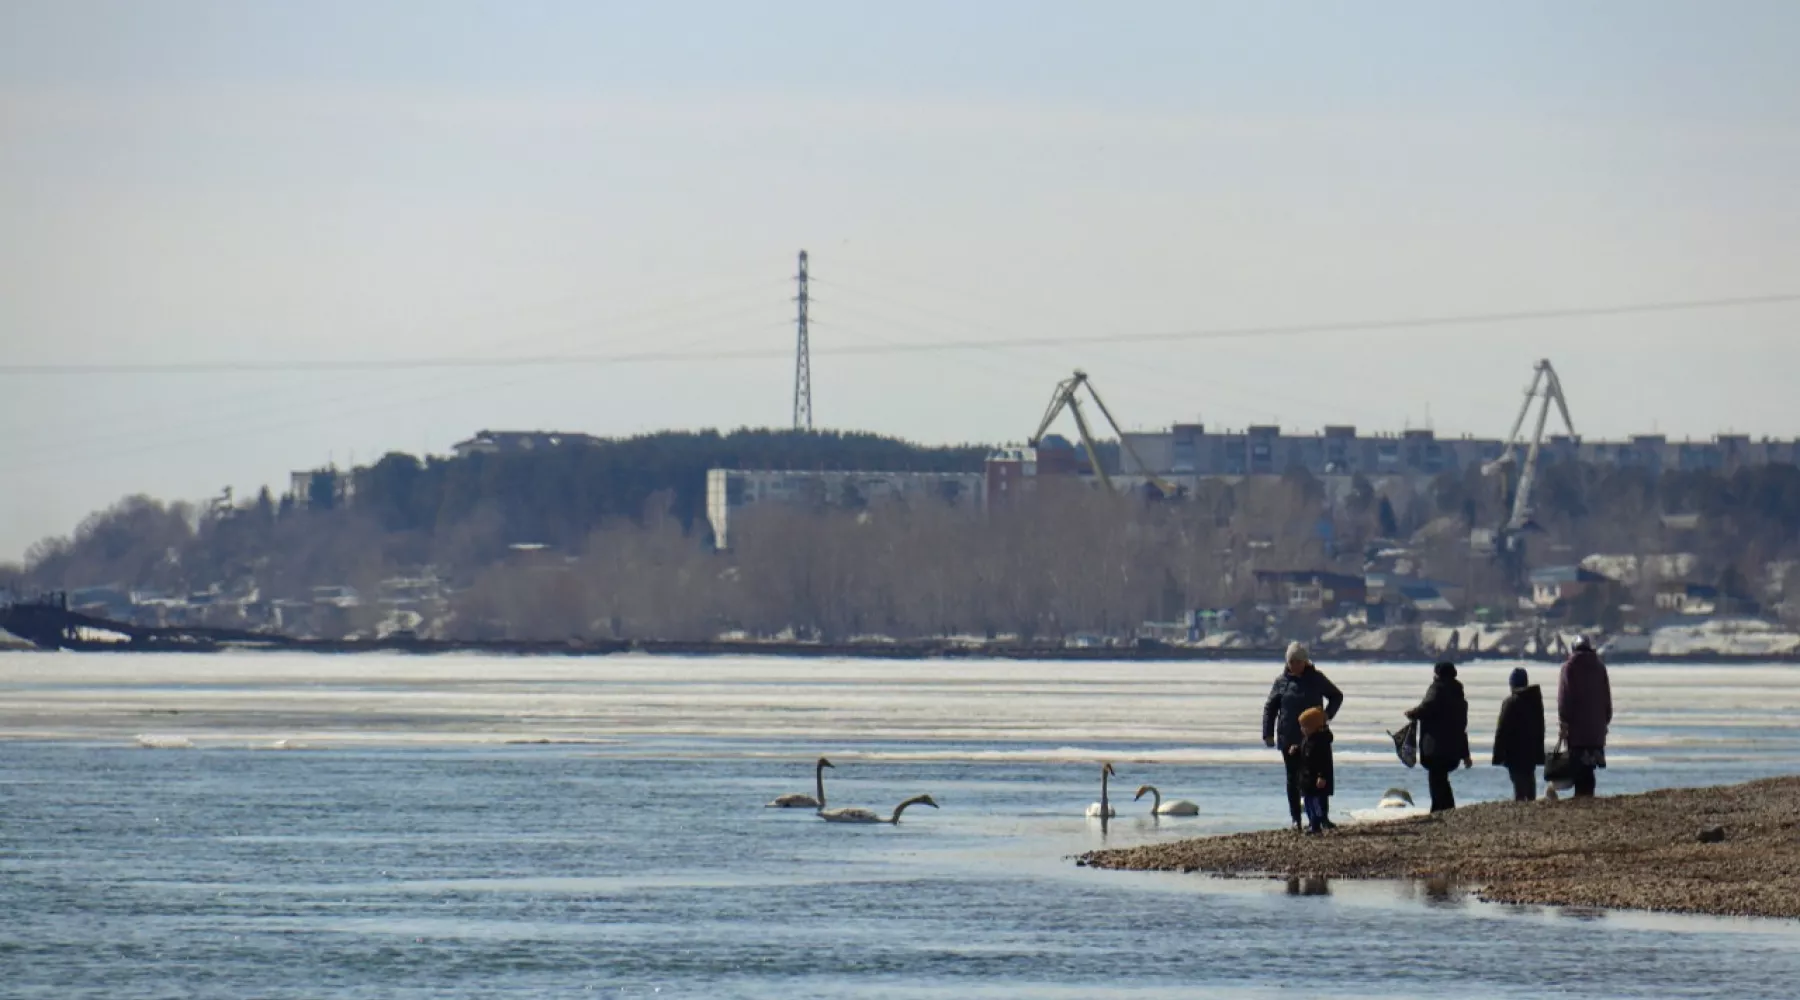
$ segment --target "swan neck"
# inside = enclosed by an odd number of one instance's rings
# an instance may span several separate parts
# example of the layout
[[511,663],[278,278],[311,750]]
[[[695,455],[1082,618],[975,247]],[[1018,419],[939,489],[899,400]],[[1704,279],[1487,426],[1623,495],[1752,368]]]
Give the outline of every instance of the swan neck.
[[1102,788],[1100,800],[1103,810],[1108,803],[1108,782],[1109,772],[1103,768],[1102,777]]
[[1150,791],[1153,797],[1153,807],[1152,811],[1156,812],[1160,811],[1161,801],[1160,791],[1153,786],[1149,786],[1148,790]]
[[891,824],[897,824],[904,810],[910,806],[923,800],[919,797],[914,797],[900,802],[896,807],[893,813],[886,821]]
[[823,782],[823,775],[824,765],[822,761],[816,765],[816,799],[818,803],[818,808],[822,810],[826,805],[826,800]]

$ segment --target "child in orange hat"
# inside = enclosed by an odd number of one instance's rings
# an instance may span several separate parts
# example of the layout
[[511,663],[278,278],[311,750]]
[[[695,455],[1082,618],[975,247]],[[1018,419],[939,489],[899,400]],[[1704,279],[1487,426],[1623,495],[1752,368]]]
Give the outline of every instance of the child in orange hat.
[[1302,712],[1297,721],[1303,735],[1298,751],[1301,789],[1305,814],[1309,824],[1309,833],[1317,834],[1336,827],[1329,818],[1329,798],[1334,790],[1334,773],[1332,755],[1333,734],[1329,728],[1325,711],[1315,707]]

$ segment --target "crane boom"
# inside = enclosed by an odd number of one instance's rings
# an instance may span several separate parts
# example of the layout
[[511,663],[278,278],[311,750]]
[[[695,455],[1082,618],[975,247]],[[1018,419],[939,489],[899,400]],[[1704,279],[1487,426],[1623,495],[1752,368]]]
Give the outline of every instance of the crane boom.
[[1113,488],[1111,480],[1104,468],[1091,432],[1079,401],[1071,394],[1068,401],[1068,405],[1075,419],[1081,441],[1095,476],[1107,491],[1111,492]]
[[1167,495],[1172,495],[1175,488],[1153,474],[1131,444],[1128,438],[1094,387],[1089,382],[1088,391],[1120,442],[1121,448],[1132,460],[1138,471]]
[[1539,363],[1534,372],[1532,380],[1526,389],[1517,415],[1506,440],[1505,449],[1499,457],[1484,466],[1483,470],[1485,474],[1491,474],[1513,464],[1516,460],[1515,450],[1521,430],[1529,413],[1531,405],[1538,393],[1538,387],[1543,377],[1544,367],[1548,364],[1547,360]]
[[1545,432],[1553,402],[1571,438],[1576,434],[1560,379],[1547,358],[1537,362],[1522,405],[1501,455],[1483,467],[1484,474],[1504,473],[1507,468],[1519,463],[1517,452],[1521,442],[1520,433],[1535,401],[1539,404],[1532,435],[1526,445],[1526,451],[1502,534],[1517,532],[1530,523],[1533,510],[1531,499]]
[[1083,387],[1119,440],[1123,451],[1130,456],[1140,473],[1166,496],[1177,496],[1181,490],[1150,472],[1148,467],[1130,444],[1122,429],[1092,384],[1085,372],[1077,369],[1071,377],[1058,382],[1035,434],[1027,442],[1036,449],[1046,433],[1065,408],[1071,411],[1075,420],[1081,443],[1096,478],[1110,491],[1114,487],[1111,478],[1104,470],[1095,440],[1078,397],[1078,391]]
[[1060,381],[1054,390],[1050,401],[1034,435],[1029,440],[1029,445],[1035,448],[1062,411],[1074,398],[1076,389],[1087,380],[1084,372],[1077,370],[1072,378]]

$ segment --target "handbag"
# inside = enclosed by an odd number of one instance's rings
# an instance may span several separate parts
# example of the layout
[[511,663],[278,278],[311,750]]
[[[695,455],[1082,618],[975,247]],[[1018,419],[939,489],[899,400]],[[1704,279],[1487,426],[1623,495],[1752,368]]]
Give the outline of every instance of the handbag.
[[1418,722],[1414,720],[1409,722],[1398,732],[1389,731],[1388,735],[1394,741],[1396,754],[1405,767],[1411,768],[1416,765],[1418,757]]
[[1570,783],[1573,779],[1573,765],[1571,755],[1565,747],[1564,739],[1560,734],[1555,747],[1545,760],[1544,778],[1547,783],[1557,784]]

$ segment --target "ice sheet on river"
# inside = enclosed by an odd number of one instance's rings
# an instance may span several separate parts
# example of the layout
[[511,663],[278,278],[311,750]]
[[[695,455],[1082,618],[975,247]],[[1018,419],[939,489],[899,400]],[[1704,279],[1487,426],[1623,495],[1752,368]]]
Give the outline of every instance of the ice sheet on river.
[[[381,745],[552,742],[700,738],[753,755],[770,743],[887,744],[882,753],[919,757],[1022,754],[1035,759],[1118,759],[1229,763],[1267,759],[1259,738],[1262,706],[1278,667],[1266,663],[798,660],[746,657],[529,657],[275,654],[103,654],[19,653],[0,658],[0,738],[131,741],[141,734],[167,734],[205,745]],[[1611,668],[1618,715],[1610,757],[1622,763],[1651,750],[1661,759],[1687,752],[1759,754],[1767,732],[1786,728],[1800,707],[1800,667],[1785,665],[1718,667],[1623,665]],[[1392,758],[1385,731],[1396,726],[1430,681],[1429,665],[1325,664],[1348,698],[1334,725],[1340,758],[1350,761]],[[1472,708],[1471,741],[1481,759],[1513,662],[1479,662],[1462,670]],[[1533,663],[1533,680],[1554,686],[1555,665]]]

